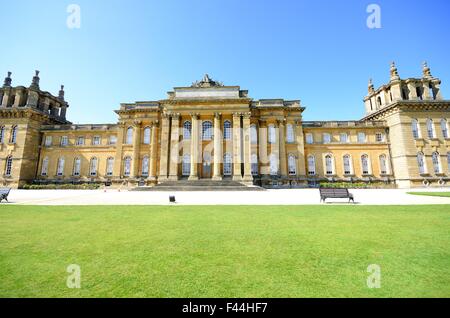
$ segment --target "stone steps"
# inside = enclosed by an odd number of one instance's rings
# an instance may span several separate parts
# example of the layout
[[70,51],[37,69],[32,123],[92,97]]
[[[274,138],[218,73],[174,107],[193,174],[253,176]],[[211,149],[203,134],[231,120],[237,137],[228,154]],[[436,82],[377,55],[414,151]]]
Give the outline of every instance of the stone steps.
[[222,180],[218,181],[214,180],[186,180],[182,179],[177,181],[169,181],[163,182],[155,186],[151,187],[138,187],[131,190],[134,191],[264,191],[264,189],[256,186],[247,186],[239,182],[231,180]]

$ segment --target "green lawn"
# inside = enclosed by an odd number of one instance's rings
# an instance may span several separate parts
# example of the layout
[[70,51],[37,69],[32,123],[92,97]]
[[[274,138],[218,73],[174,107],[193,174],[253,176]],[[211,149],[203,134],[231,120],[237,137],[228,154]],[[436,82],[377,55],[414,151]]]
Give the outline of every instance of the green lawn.
[[450,197],[450,192],[408,192],[408,194],[417,195],[431,196],[444,197]]
[[[254,206],[71,206],[17,206],[2,204],[0,208],[0,297],[442,297],[450,297],[450,210],[449,206]],[[66,288],[67,269],[68,264],[79,264],[81,268],[81,289]],[[366,284],[368,264],[381,265],[381,289],[369,289]]]

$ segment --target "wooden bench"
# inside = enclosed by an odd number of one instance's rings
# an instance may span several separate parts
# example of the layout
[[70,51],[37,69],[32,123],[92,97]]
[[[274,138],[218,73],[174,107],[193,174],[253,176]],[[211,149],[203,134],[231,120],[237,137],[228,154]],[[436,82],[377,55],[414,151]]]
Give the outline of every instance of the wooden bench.
[[320,193],[321,201],[326,202],[324,201],[328,198],[347,198],[354,203],[354,199],[353,194],[352,194],[345,188],[319,188]]
[[8,202],[7,198],[11,189],[9,188],[0,188],[0,203],[2,200],[6,200]]

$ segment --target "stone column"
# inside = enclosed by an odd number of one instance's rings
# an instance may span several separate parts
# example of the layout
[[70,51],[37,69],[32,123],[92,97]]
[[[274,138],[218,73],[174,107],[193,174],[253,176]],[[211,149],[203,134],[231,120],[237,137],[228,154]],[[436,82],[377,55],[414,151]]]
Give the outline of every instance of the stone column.
[[222,143],[221,120],[221,114],[219,113],[215,113],[214,116],[214,168],[212,180],[222,180],[221,170],[220,167],[222,160]]
[[168,113],[163,113],[162,116],[161,134],[160,155],[160,169],[158,178],[158,182],[166,181],[168,174],[168,165],[169,143],[169,131],[170,119]]
[[253,182],[253,177],[251,171],[251,151],[250,128],[250,119],[251,113],[249,112],[250,113],[245,113],[243,116],[243,132],[244,146],[243,144],[244,150],[243,149],[244,157],[244,177],[243,181],[252,184]]
[[133,151],[132,166],[132,170],[130,176],[130,177],[135,178],[139,177],[140,152],[141,126],[141,121],[135,120],[133,123]]
[[62,105],[60,109],[60,118],[64,120],[66,119],[66,117],[67,105]]
[[125,123],[123,122],[119,122],[117,133],[117,140],[115,157],[114,162],[113,177],[119,178],[121,175],[121,171],[123,156],[122,152],[123,142],[124,137]]
[[9,87],[8,89],[5,88],[3,97],[1,101],[0,100],[1,106],[2,107],[7,107],[8,105],[10,95],[12,91]]
[[297,147],[297,175],[300,176],[306,176],[305,154],[304,151],[304,140],[303,131],[302,127],[301,120],[297,120],[296,122],[295,120],[295,139]]
[[192,121],[191,142],[191,160],[190,164],[191,166],[190,171],[190,175],[188,179],[189,180],[197,180],[199,179],[198,174],[198,164],[199,142],[198,144],[199,136],[199,128],[198,130],[199,115],[197,114],[191,114],[192,118],[191,123]]
[[[277,174],[281,173],[280,172],[280,159],[279,161],[280,155],[280,140],[279,136],[280,134],[279,129],[280,128],[275,125],[274,124],[275,134],[275,138],[274,143],[271,144],[270,149],[270,154],[274,156],[276,158],[278,158],[277,167]],[[268,173],[270,174],[270,161],[269,159]],[[270,132],[267,133],[270,134]],[[270,160],[270,155],[269,158]]]
[[158,149],[157,146],[157,138],[158,128],[157,123],[153,123],[151,131],[151,151],[150,155],[149,172],[149,179],[152,180],[156,180],[156,176],[157,156]]
[[233,180],[240,181],[242,180],[241,165],[241,139],[240,118],[241,118],[239,113],[233,113]]
[[170,169],[169,174],[169,180],[178,180],[178,174],[179,152],[179,147],[180,129],[179,125],[180,119],[180,114],[172,114],[171,133],[171,143],[170,160],[169,165]]
[[269,174],[268,167],[268,163],[267,142],[267,125],[265,121],[261,120],[260,119],[259,126],[258,144],[259,152],[259,157],[258,155],[260,166],[260,174],[263,175],[267,175]]
[[287,168],[287,162],[285,138],[285,119],[283,119],[278,121],[279,135],[279,158],[281,175],[283,176],[287,176],[288,175]]

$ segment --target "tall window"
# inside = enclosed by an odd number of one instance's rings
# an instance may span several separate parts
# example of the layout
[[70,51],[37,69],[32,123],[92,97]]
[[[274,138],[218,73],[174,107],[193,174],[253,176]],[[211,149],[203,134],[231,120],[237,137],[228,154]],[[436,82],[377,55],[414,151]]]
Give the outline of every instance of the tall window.
[[0,143],[3,143],[4,141],[4,133],[5,129],[4,126],[1,126],[0,129]]
[[327,175],[332,175],[334,174],[333,163],[333,159],[331,155],[326,155],[325,158],[325,170]]
[[92,145],[99,145],[101,144],[101,140],[100,136],[94,136],[92,140]]
[[315,175],[316,173],[315,161],[315,157],[313,155],[309,155],[307,158],[308,174],[309,175]]
[[375,136],[376,138],[376,142],[383,142],[384,140],[384,134],[379,132],[378,133],[377,132]]
[[18,128],[17,126],[13,126],[11,132],[11,137],[10,142],[14,144],[15,142],[16,144],[17,134]]
[[447,166],[449,173],[450,171],[450,152],[447,152]]
[[91,158],[90,163],[90,176],[96,176],[97,174],[98,163],[98,159],[96,157],[92,157],[94,158]]
[[190,174],[190,161],[191,157],[190,154],[184,154],[182,160],[182,175],[185,176],[189,176]]
[[150,144],[151,131],[150,127],[145,127],[144,132],[144,134],[143,143],[147,145]]
[[204,121],[202,124],[202,140],[210,140],[212,139],[213,131],[213,126],[211,121]]
[[424,154],[421,152],[420,151],[417,155],[417,161],[420,175],[421,174],[425,174],[426,172],[426,168]]
[[46,147],[50,147],[52,144],[52,136],[47,136],[46,135],[44,144]]
[[8,156],[6,160],[5,175],[6,176],[10,177],[12,173],[12,163],[13,161],[12,156]]
[[80,146],[84,145],[85,141],[85,140],[83,136],[79,136],[77,139],[77,140],[76,144]]
[[132,145],[133,139],[133,127],[129,127],[127,128],[126,137],[126,141],[125,143],[130,145],[131,143]]
[[250,134],[251,144],[257,144],[258,138],[257,133],[257,129],[256,125],[251,125],[250,128]]
[[365,154],[361,156],[361,162],[362,174],[365,175],[369,174],[370,170],[369,169],[369,159],[368,155]]
[[326,144],[327,144],[331,142],[331,135],[328,133],[324,133],[323,136],[323,143]]
[[305,140],[306,144],[313,144],[314,140],[313,139],[313,135],[311,133],[307,133],[305,136]]
[[42,176],[47,176],[48,174],[48,170],[49,158],[47,157],[45,157],[42,162],[41,173]]
[[347,143],[348,141],[348,134],[346,133],[340,133],[340,142],[343,143]]
[[276,155],[275,154],[271,154],[269,158],[270,162],[270,174],[273,175],[277,175],[278,173],[278,159]]
[[146,176],[145,177],[149,175],[149,158],[148,156],[144,156],[142,162],[142,176]]
[[383,175],[387,174],[388,172],[387,158],[385,154],[379,156],[380,169],[380,173]]
[[124,162],[124,176],[130,176],[131,170],[131,158],[129,157],[125,157]]
[[366,134],[363,132],[359,132],[357,136],[358,142],[359,143],[365,143],[366,141]]
[[183,139],[187,140],[191,139],[192,127],[192,125],[190,121],[185,121],[183,125]]
[[449,138],[448,130],[448,126],[447,121],[446,119],[441,119],[440,123],[441,127],[442,134],[444,138]]
[[64,167],[65,159],[62,157],[61,156],[58,160],[57,167],[57,176],[63,176],[64,171]]
[[258,159],[257,154],[252,154],[251,157],[251,171],[252,175],[258,175],[259,173]]
[[291,175],[296,175],[296,160],[295,155],[291,154],[289,154],[288,159],[288,174]]
[[268,126],[268,141],[271,145],[272,144],[276,143],[276,133],[275,126],[272,124]]
[[81,166],[81,160],[80,158],[76,158],[74,159],[73,172],[73,176],[80,176]]
[[420,133],[418,120],[417,119],[413,119],[411,125],[412,129],[413,137],[416,139],[420,138]]
[[107,176],[111,176],[113,175],[114,159],[115,158],[110,157],[108,158],[107,159],[106,170],[106,174]]
[[440,157],[439,153],[437,152],[433,152],[432,155],[432,161],[433,165],[434,173],[438,174],[442,172],[441,170]]
[[345,175],[349,175],[352,174],[351,158],[350,155],[344,155],[343,158],[343,163],[344,173]]
[[286,129],[286,139],[288,143],[293,143],[294,141],[294,129],[292,124],[287,124]]
[[224,123],[224,139],[227,140],[231,140],[232,130],[231,122],[227,120]]
[[228,176],[232,174],[232,157],[230,153],[225,153],[224,155],[223,172],[224,175]]
[[67,146],[68,144],[68,137],[66,136],[61,136],[60,143],[61,146]]
[[435,138],[435,132],[433,123],[432,119],[428,118],[426,121],[427,133],[429,138]]
[[109,138],[109,144],[111,145],[115,145],[117,142],[117,136],[115,135],[111,135]]

